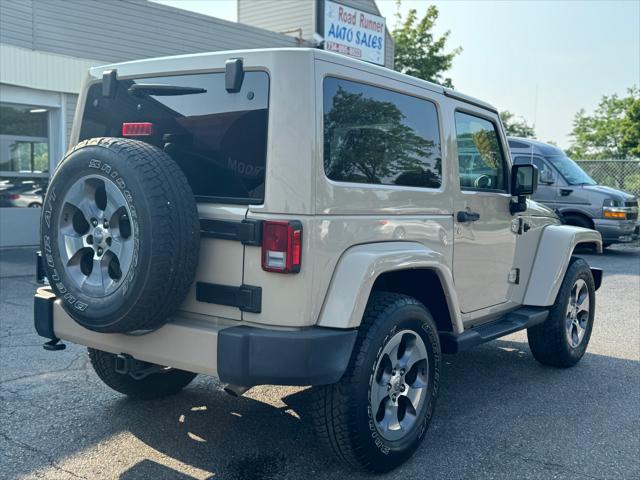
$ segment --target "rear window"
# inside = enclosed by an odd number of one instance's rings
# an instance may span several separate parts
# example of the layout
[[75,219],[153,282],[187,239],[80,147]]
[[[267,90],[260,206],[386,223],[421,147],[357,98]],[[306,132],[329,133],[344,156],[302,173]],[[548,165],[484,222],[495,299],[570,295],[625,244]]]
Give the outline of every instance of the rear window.
[[175,160],[184,172],[198,200],[220,201],[227,203],[262,203],[264,198],[267,134],[269,78],[266,72],[245,72],[241,92],[229,94],[225,89],[225,73],[212,73],[119,80],[115,98],[103,98],[101,82],[89,88],[80,134],[80,140],[102,136],[119,137],[122,133],[122,124],[126,122],[152,122],[153,136],[138,138],[161,148]]

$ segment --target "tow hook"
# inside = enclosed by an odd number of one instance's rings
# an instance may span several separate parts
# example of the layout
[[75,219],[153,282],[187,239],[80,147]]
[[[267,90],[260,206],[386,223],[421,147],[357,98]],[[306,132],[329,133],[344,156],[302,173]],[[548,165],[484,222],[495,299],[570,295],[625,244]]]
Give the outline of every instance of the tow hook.
[[61,339],[55,338],[43,344],[43,348],[48,351],[60,351],[65,349],[67,345],[63,343],[59,343]]
[[115,356],[115,365],[114,369],[117,373],[130,376],[136,380],[140,380],[152,374],[159,373],[165,373],[173,369],[171,368],[158,365],[138,360],[128,354],[123,353]]

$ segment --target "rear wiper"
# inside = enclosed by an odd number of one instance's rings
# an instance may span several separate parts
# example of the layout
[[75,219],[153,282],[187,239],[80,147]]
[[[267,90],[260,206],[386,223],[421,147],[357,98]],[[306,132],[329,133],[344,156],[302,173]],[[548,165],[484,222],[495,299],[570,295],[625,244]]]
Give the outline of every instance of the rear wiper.
[[163,96],[188,95],[205,93],[208,91],[203,88],[157,84],[134,84],[129,87],[128,92],[130,95],[137,96],[144,94],[148,95]]

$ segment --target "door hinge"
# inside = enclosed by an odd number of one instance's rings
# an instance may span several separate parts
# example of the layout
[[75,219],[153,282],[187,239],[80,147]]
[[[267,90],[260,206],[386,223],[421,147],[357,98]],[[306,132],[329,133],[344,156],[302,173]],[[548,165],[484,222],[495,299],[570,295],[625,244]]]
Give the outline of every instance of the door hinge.
[[508,282],[514,284],[519,284],[520,270],[519,268],[513,268],[509,273],[508,278]]

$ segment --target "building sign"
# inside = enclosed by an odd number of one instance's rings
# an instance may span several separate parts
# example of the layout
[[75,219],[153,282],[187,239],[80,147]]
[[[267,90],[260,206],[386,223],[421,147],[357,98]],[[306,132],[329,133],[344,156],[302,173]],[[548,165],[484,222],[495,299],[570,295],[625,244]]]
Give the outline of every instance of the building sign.
[[385,19],[359,10],[326,0],[325,5],[324,30],[324,49],[381,65],[384,65],[385,51]]

